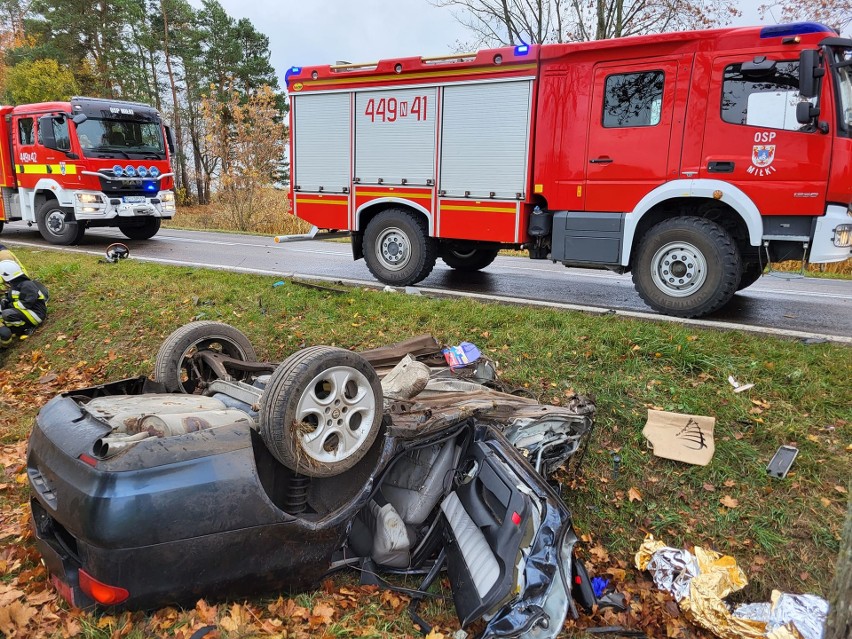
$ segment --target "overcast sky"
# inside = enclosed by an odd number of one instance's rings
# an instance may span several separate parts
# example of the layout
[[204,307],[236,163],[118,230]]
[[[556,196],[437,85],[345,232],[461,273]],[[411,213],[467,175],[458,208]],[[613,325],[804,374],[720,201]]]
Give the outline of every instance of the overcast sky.
[[[291,66],[298,66],[333,63],[339,60],[366,62],[387,58],[421,55],[440,55],[454,51],[456,42],[469,40],[469,35],[455,19],[450,9],[436,7],[424,0],[219,0],[230,16],[250,19],[254,27],[269,36],[272,62],[283,82],[284,71]],[[740,7],[744,15],[735,22],[740,25],[758,24],[757,8],[762,0],[742,0]],[[200,0],[195,0],[193,4],[200,7]]]

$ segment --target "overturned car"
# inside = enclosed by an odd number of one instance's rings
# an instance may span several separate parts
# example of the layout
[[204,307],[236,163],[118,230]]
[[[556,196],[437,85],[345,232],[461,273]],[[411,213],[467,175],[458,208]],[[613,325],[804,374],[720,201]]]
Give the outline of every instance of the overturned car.
[[447,571],[459,619],[464,628],[481,619],[482,636],[555,637],[577,602],[588,607],[595,600],[583,566],[572,554],[576,539],[568,509],[544,477],[577,455],[593,427],[594,404],[577,395],[561,408],[495,390],[495,373],[486,361],[459,373],[445,366],[434,338],[421,338],[360,354],[321,345],[300,350],[280,364],[258,362],[250,341],[236,328],[217,322],[195,322],[179,328],[162,343],[152,379],[138,377],[65,393],[49,401],[40,412],[29,442],[27,466],[36,541],[56,587],[72,605],[146,608],[211,598],[311,588],[332,569],[354,565],[381,572],[425,575],[419,591],[425,591],[442,569]]

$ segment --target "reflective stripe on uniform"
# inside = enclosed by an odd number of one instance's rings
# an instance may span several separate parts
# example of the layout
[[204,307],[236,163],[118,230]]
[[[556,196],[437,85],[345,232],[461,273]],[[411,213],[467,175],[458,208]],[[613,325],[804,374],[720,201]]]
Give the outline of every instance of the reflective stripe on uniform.
[[42,322],[42,318],[37,314],[32,311],[24,306],[18,299],[13,301],[13,307],[27,318],[31,324],[39,324]]

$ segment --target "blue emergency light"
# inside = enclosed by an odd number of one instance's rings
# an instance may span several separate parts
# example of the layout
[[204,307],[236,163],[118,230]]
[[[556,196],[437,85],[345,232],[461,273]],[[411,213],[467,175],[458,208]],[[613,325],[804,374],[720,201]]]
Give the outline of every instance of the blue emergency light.
[[526,55],[529,51],[530,47],[526,44],[522,44],[524,45],[519,45],[514,48],[515,55]]
[[820,23],[812,22],[800,22],[794,23],[766,26],[760,30],[760,38],[787,37],[815,33],[836,33],[833,29]]

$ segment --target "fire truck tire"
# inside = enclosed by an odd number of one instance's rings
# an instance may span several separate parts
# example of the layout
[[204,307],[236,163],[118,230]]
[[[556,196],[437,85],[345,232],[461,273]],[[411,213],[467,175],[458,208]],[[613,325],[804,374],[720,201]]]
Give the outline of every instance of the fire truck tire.
[[389,209],[382,212],[370,221],[364,234],[364,257],[369,270],[380,282],[395,286],[406,286],[415,284],[427,277],[434,267],[437,258],[438,244],[435,239],[429,237],[425,220],[402,209]]
[[154,236],[160,230],[161,222],[160,218],[154,217],[147,217],[130,224],[125,224],[119,225],[119,229],[127,238],[135,240],[147,240]]
[[39,231],[45,240],[55,245],[72,245],[77,243],[81,240],[85,230],[75,219],[72,209],[59,206],[56,200],[46,200],[39,210],[36,217]]
[[713,221],[697,217],[680,217],[665,220],[651,228],[642,239],[632,268],[634,285],[642,298],[649,306],[664,314],[686,318],[704,316],[717,310],[730,301],[740,283],[742,275],[742,262],[736,243],[728,232]]
[[273,373],[260,400],[259,424],[261,437],[272,455],[287,468],[311,477],[328,477],[337,475],[355,466],[369,451],[381,429],[383,395],[379,377],[370,364],[358,354],[344,349],[325,346],[312,346],[296,352],[283,361]]
[[741,279],[737,289],[738,291],[746,288],[757,282],[760,277],[763,273],[763,265],[758,261],[746,261],[743,265],[743,270]]
[[495,259],[500,250],[496,248],[477,248],[475,243],[449,242],[442,245],[441,250],[441,258],[447,266],[460,271],[471,272],[480,270],[490,265]]

